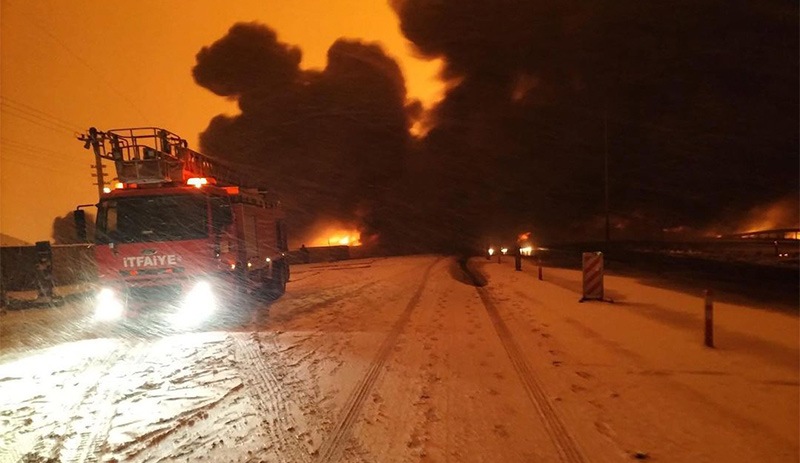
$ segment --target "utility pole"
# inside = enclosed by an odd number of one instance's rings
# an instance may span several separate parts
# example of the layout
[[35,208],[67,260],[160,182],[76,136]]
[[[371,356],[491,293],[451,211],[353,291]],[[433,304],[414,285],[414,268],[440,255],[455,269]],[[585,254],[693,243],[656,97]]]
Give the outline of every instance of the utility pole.
[[98,132],[96,128],[92,127],[88,130],[88,134],[82,134],[77,137],[79,140],[85,142],[84,147],[86,149],[93,148],[95,159],[95,164],[91,166],[95,169],[95,173],[91,175],[97,178],[98,198],[104,194],[105,180],[105,174],[103,171],[103,158],[101,155],[101,149],[98,137],[105,135]]
[[605,240],[607,244],[610,240],[610,229],[609,206],[609,181],[608,158],[608,134],[607,111],[608,110],[604,109],[604,181],[605,211]]
[[102,159],[96,151],[95,156],[95,164],[91,167],[95,167],[95,172],[94,176],[97,178],[98,198],[104,194],[104,187],[106,186],[103,169]]

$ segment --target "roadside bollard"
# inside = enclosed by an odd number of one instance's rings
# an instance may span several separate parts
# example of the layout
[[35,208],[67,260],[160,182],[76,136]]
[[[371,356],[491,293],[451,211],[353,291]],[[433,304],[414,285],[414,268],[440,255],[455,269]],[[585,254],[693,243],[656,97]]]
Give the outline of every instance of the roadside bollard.
[[541,264],[539,264],[538,269],[538,278],[540,281],[543,280],[543,272]]
[[704,290],[705,302],[704,301],[705,315],[705,345],[712,348],[714,347],[713,334],[713,297],[711,290]]

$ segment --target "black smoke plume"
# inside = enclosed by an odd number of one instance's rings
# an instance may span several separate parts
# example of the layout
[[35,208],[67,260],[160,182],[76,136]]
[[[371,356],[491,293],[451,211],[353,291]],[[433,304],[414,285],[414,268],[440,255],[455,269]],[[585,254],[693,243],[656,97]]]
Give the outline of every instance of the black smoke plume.
[[54,244],[73,244],[90,243],[94,241],[95,229],[96,225],[93,216],[88,214],[85,217],[86,239],[82,240],[76,226],[74,210],[66,213],[62,216],[55,217],[53,220],[51,237]]
[[426,117],[431,129],[419,140],[408,136],[409,120],[419,116],[419,105],[406,99],[403,77],[396,63],[376,45],[341,39],[330,47],[327,67],[320,72],[300,69],[301,51],[280,41],[267,26],[237,23],[226,36],[197,54],[195,81],[219,95],[239,101],[241,115],[215,117],[201,137],[202,150],[247,166],[284,199],[292,223],[299,231],[320,217],[358,221],[384,244],[412,244],[442,248],[473,244],[491,235],[509,237],[530,230],[536,242],[603,237],[605,184],[608,188],[612,238],[662,238],[667,230],[700,229],[800,192],[798,148],[798,4],[773,0],[750,2],[698,0],[663,3],[642,1],[394,0],[403,32],[422,56],[443,58],[447,95]]
[[232,117],[221,115],[214,118],[201,136],[201,151],[233,162],[263,182],[280,197],[286,209],[291,228],[297,234],[303,233],[316,219],[327,218],[361,224],[365,237],[381,234],[383,239],[389,239],[395,227],[389,225],[393,213],[391,195],[403,170],[410,139],[405,108],[407,94],[400,67],[377,45],[339,38],[329,49],[327,66],[321,71],[300,70],[301,51],[279,41],[274,31],[262,24],[235,24],[224,37],[199,52],[193,72],[196,82],[219,95],[237,100],[242,113]]
[[401,20],[401,29],[423,56],[445,60],[444,78],[452,82],[444,100],[435,110],[434,127],[422,142],[421,152],[433,160],[430,173],[440,186],[432,200],[457,228],[487,232],[530,227],[539,238],[601,238],[604,209],[604,152],[608,152],[609,203],[614,235],[626,237],[626,224],[634,223],[640,239],[677,226],[700,226],[788,195],[798,196],[798,3],[781,1],[743,2],[696,0],[675,2],[524,0],[397,0],[392,3]]

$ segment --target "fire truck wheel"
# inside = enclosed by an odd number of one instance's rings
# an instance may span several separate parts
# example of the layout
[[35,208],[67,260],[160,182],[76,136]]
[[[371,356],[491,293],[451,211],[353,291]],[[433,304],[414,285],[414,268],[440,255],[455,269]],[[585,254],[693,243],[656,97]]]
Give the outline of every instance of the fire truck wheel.
[[277,262],[277,267],[274,271],[274,278],[265,281],[265,288],[264,294],[267,299],[272,300],[276,299],[285,293],[288,276],[288,269],[284,262]]

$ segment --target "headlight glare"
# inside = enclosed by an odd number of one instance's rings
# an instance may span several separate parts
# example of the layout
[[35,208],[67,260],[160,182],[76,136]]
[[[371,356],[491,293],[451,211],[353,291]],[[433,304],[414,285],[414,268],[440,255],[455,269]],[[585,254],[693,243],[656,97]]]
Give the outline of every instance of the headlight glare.
[[174,325],[185,327],[196,325],[209,317],[216,310],[216,297],[210,283],[206,281],[199,281],[187,293],[174,316],[172,321]]
[[124,309],[122,302],[121,302],[112,288],[103,288],[97,293],[94,316],[97,321],[108,321],[116,319],[122,316]]

